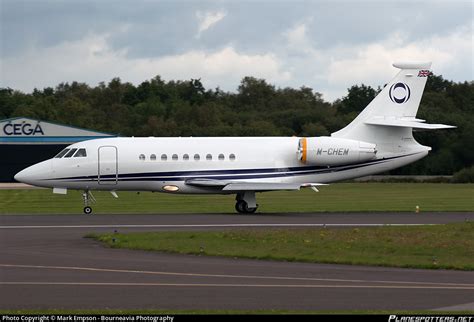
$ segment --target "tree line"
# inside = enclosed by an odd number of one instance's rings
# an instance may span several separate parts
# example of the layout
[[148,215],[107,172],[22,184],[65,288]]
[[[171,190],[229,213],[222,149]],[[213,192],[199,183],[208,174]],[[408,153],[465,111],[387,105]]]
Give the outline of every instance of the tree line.
[[[199,79],[180,81],[165,81],[158,76],[136,86],[114,77],[108,84],[102,83],[93,87],[80,82],[62,83],[54,88],[35,89],[31,94],[8,88],[0,88],[0,119],[23,116],[127,136],[325,136],[347,125],[381,90],[363,84],[350,87],[346,96],[331,103],[323,100],[322,95],[310,87],[292,88],[279,88],[262,79],[251,77],[243,78],[236,92],[227,92],[220,89],[206,89]],[[430,123],[442,123],[456,125],[458,129],[432,132],[416,132],[415,137],[422,144],[433,147],[433,153],[421,161],[391,172],[395,174],[448,175],[474,165],[474,82],[455,82],[444,79],[441,75],[430,75],[421,103],[418,116]]]

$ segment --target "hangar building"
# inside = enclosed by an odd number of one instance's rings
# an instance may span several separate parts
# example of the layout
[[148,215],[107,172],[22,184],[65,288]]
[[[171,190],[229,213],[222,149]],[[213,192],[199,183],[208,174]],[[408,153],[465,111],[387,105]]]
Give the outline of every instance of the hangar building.
[[25,117],[18,117],[8,119],[0,120],[0,182],[14,182],[14,174],[31,165],[42,161],[51,158],[66,146],[76,142],[92,139],[112,137],[117,135],[68,126],[34,119]]

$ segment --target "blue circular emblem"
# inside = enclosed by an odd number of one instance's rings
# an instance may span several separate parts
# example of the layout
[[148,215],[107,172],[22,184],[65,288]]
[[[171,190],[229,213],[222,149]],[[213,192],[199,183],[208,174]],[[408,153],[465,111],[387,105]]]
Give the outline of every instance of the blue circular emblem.
[[410,96],[410,89],[408,85],[404,83],[399,82],[392,85],[389,90],[389,96],[392,102],[400,104],[405,103],[409,100]]

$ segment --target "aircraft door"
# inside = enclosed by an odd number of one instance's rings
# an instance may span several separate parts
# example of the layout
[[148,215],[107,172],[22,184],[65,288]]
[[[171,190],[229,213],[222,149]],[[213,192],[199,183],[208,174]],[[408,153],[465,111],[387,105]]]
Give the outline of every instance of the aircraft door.
[[101,146],[98,150],[98,183],[102,185],[116,185],[118,177],[118,152],[116,146]]

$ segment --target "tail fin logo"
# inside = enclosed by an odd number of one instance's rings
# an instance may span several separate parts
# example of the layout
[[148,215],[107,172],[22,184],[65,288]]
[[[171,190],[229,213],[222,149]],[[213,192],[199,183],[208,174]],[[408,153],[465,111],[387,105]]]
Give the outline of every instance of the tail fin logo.
[[410,89],[408,85],[404,83],[399,82],[397,83],[392,85],[389,90],[389,96],[392,102],[399,104],[405,103],[409,100],[410,96]]

